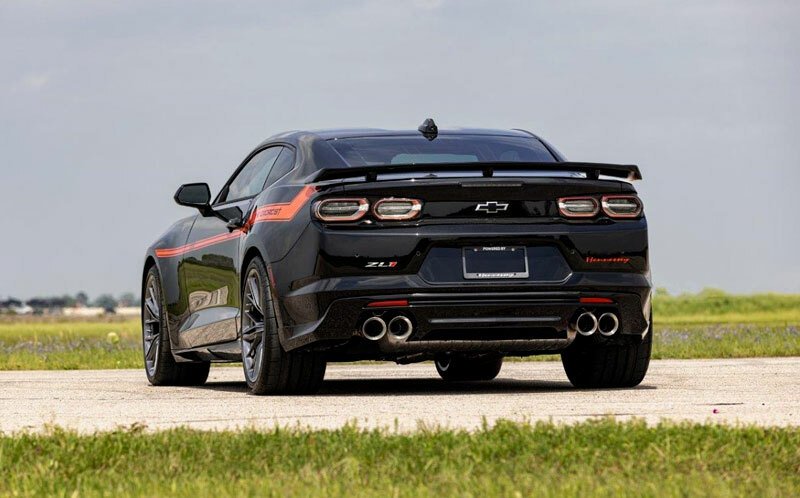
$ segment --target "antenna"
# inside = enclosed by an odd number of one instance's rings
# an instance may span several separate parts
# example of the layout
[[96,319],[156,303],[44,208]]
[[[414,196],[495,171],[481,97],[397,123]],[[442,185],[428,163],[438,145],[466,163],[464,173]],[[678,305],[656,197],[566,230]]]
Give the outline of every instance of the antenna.
[[422,133],[424,137],[430,141],[434,140],[438,135],[438,128],[436,124],[432,118],[428,118],[418,127],[418,131]]

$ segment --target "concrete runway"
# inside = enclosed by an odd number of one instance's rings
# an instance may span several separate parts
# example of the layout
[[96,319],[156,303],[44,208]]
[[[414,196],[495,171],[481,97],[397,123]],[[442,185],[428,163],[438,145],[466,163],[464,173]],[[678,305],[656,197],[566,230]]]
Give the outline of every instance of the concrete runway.
[[499,419],[524,420],[551,420],[557,423],[570,423],[608,415],[621,419],[636,417],[655,423],[663,419],[721,423],[753,423],[761,425],[800,425],[800,357],[726,360],[653,360],[644,383],[636,389],[604,390],[575,390],[568,382],[559,362],[506,362],[498,379],[492,382],[449,385],[440,380],[431,363],[402,366],[390,364],[364,365],[330,365],[320,394],[308,396],[257,397],[246,394],[241,367],[213,367],[207,386],[195,388],[149,386],[141,370],[71,371],[0,371],[0,432],[39,431],[52,424],[88,432],[113,429],[138,423],[152,430],[182,426],[201,429],[268,428],[279,426],[321,428],[337,428],[349,422],[362,427],[383,427],[405,431],[434,426],[472,429]]

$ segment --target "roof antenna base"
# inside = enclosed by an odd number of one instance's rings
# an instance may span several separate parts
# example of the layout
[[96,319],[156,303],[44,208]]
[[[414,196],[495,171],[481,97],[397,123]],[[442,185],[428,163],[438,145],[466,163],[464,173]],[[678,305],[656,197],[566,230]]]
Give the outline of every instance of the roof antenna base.
[[432,118],[428,118],[418,127],[418,130],[427,140],[431,141],[435,139],[438,135],[438,128],[436,124]]

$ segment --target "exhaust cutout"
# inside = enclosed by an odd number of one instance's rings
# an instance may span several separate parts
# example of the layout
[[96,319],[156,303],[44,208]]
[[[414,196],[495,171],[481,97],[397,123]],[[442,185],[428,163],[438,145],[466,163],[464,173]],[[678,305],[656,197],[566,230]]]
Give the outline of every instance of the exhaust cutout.
[[409,337],[413,331],[413,326],[411,321],[406,316],[399,315],[390,320],[388,327],[388,332],[396,339],[403,340]]
[[367,340],[377,341],[383,338],[387,332],[387,324],[381,317],[374,316],[365,320],[361,327],[361,333]]
[[591,312],[585,312],[578,316],[574,326],[578,333],[584,336],[591,336],[597,331],[598,327],[598,320],[596,316]]
[[617,316],[613,313],[608,312],[601,315],[598,320],[598,329],[600,334],[604,336],[610,336],[614,335],[617,331],[619,327],[619,320]]

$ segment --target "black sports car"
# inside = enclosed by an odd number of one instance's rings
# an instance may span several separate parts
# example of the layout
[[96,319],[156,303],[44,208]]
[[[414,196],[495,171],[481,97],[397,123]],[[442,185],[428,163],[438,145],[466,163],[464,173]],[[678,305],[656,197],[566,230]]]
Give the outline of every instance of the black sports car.
[[267,139],[249,154],[214,199],[205,183],[183,184],[174,196],[177,203],[200,211],[177,222],[148,249],[143,274],[143,346],[147,379],[154,385],[198,385],[206,381],[210,362],[243,362],[247,386],[255,394],[312,392],[320,386],[328,361],[387,360],[405,363],[433,360],[441,378],[450,381],[491,380],[499,373],[504,356],[559,354],[571,383],[579,387],[635,386],[643,380],[650,360],[652,337],[647,229],[643,208],[630,181],[642,178],[637,166],[568,162],[551,144],[524,130],[439,130],[430,118],[415,131],[335,130],[284,133]]

